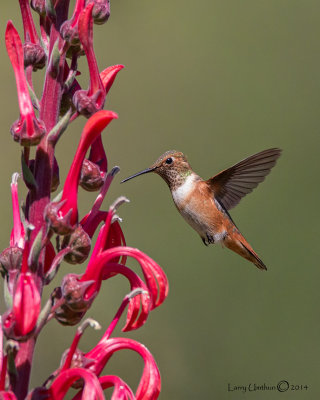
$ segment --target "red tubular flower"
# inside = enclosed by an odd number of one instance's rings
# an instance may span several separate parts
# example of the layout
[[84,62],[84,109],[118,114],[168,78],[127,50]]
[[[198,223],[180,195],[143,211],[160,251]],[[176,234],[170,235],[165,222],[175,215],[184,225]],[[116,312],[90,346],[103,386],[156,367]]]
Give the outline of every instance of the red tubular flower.
[[87,232],[90,238],[92,238],[99,224],[106,219],[108,213],[105,211],[100,211],[100,208],[107,192],[112,182],[115,175],[119,170],[119,167],[114,167],[107,175],[99,194],[96,199],[92,208],[88,214],[82,219],[80,223],[85,231]]
[[26,78],[24,72],[24,60],[22,43],[18,33],[11,21],[9,21],[6,28],[5,39],[7,51],[14,70],[17,88],[20,113],[20,119],[12,125],[11,130],[14,140],[19,142],[24,146],[29,146],[38,144],[45,133],[45,128],[43,123],[36,118],[33,108],[28,89]]
[[137,341],[127,338],[112,338],[105,340],[102,338],[100,342],[91,350],[85,354],[85,357],[95,361],[87,368],[92,371],[97,375],[99,375],[110,358],[112,356],[118,351],[124,349],[132,350],[138,353],[144,360],[144,367],[141,379],[135,395],[137,400],[156,400],[159,395],[161,387],[161,377],[156,362],[147,348]]
[[46,57],[45,52],[40,43],[34,23],[31,13],[29,1],[27,0],[19,0],[23,23],[24,29],[24,37],[25,41],[24,48],[24,60],[25,66],[32,65],[34,70],[36,70],[45,67]]
[[[111,400],[136,400],[136,398],[129,386],[120,378],[118,376],[112,375],[104,375],[106,376],[99,377],[99,382],[103,390],[106,389],[113,387],[114,389],[111,398]],[[72,400],[80,400],[82,397],[82,392],[80,392],[75,396],[74,396]]]
[[121,247],[114,247],[104,251],[95,257],[91,257],[90,261],[85,272],[81,277],[81,281],[94,280],[95,284],[90,287],[87,292],[87,295],[90,296],[90,293],[99,290],[101,284],[101,280],[108,275],[108,263],[112,262],[117,257],[124,255],[135,258],[140,264],[151,298],[151,310],[161,305],[167,296],[168,292],[168,282],[165,274],[159,265],[143,252],[137,249],[125,246]]
[[14,328],[14,332],[16,336],[25,336],[33,330],[36,324],[40,312],[41,300],[40,294],[35,282],[34,277],[30,272],[22,272],[19,276],[17,282],[13,299],[13,305],[12,312],[15,323]]
[[68,369],[59,374],[50,387],[49,392],[52,399],[57,400],[62,400],[74,382],[80,379],[83,380],[83,384],[84,386],[82,392],[81,399],[90,400],[105,400],[101,386],[98,379],[95,374],[85,369],[81,368],[71,368],[73,369]]
[[108,67],[100,73],[100,77],[103,85],[104,86],[106,95],[107,95],[119,71],[124,68],[124,65],[119,64],[119,65],[110,66]]
[[9,391],[0,391],[0,400],[17,400],[17,398],[13,392]]
[[87,122],[82,133],[78,147],[64,185],[62,197],[60,203],[50,203],[46,211],[46,218],[50,223],[53,230],[61,235],[68,234],[74,229],[78,221],[78,211],[77,200],[78,188],[82,164],[86,153],[89,147],[96,138],[107,125],[114,119],[118,118],[117,114],[111,111],[103,111],[95,113]]
[[129,386],[120,378],[118,376],[112,375],[108,375],[100,377],[99,378],[99,382],[103,390],[114,386],[114,390],[112,395],[111,400],[135,400],[136,398],[133,393]]
[[41,302],[40,294],[36,284],[35,277],[32,273],[28,271],[29,242],[26,242],[22,260],[21,272],[18,277],[14,289],[12,312],[9,319],[7,319],[7,325],[11,319],[11,321],[14,331],[14,335],[17,337],[25,336],[33,330],[36,324],[40,312]]
[[78,25],[79,18],[80,14],[84,8],[85,6],[85,0],[77,0],[75,5],[73,14],[70,20],[65,21],[62,25],[60,29],[61,36],[72,45],[74,45],[79,44]]
[[[100,134],[91,146],[90,152],[88,160],[92,163],[96,164],[102,178],[108,169],[108,162]],[[100,77],[105,90],[105,95],[107,95],[119,71],[125,67],[122,65],[115,65],[107,68],[100,73]],[[91,189],[82,185],[83,188],[89,190]],[[94,188],[93,190],[98,190]]]
[[80,14],[78,25],[79,38],[85,52],[88,64],[90,76],[89,91],[80,90],[75,93],[73,100],[78,112],[88,117],[97,111],[103,108],[106,95],[105,93],[104,86],[101,80],[93,48],[93,25],[92,14],[93,4],[89,4]]
[[[100,289],[102,281],[108,279],[117,274],[125,276],[130,281],[131,290],[138,288],[142,289],[143,293],[139,294],[130,302],[125,326],[122,331],[127,331],[139,328],[145,323],[150,311],[156,307],[160,306],[167,296],[168,292],[168,282],[166,276],[158,264],[145,254],[137,249],[125,246],[121,247],[114,247],[104,251],[101,253],[97,252],[93,254],[85,272],[79,280],[81,282],[92,281],[93,283],[88,288],[84,296],[84,300],[88,302],[92,299],[96,297]],[[143,272],[146,284],[140,279],[138,275],[123,265],[119,264],[115,261],[122,256],[130,256],[136,259],[139,263]],[[99,244],[99,236],[96,243]]]

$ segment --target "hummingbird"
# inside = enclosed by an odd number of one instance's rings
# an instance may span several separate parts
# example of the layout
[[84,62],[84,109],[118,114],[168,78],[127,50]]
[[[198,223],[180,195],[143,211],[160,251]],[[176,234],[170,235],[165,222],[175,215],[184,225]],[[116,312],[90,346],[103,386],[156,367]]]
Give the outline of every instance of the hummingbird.
[[281,154],[281,150],[277,148],[271,148],[250,156],[227,169],[223,170],[216,175],[206,180],[203,179],[193,171],[186,157],[182,152],[171,150],[164,153],[149,167],[125,179],[121,183],[143,174],[153,172],[161,176],[167,184],[171,192],[174,203],[179,212],[186,221],[200,236],[205,245],[219,243],[240,255],[252,263],[261,270],[267,270],[266,266],[241,233],[232,219],[228,211],[237,205],[244,196],[252,191],[267,176]]

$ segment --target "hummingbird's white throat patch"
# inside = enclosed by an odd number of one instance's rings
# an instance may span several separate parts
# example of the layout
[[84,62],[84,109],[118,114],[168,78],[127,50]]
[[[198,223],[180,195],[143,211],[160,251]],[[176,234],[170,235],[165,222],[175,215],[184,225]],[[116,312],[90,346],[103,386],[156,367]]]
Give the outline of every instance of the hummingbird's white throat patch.
[[173,191],[172,190],[172,195],[175,203],[178,204],[183,203],[185,200],[187,198],[194,188],[195,175],[191,173],[185,180],[183,184]]

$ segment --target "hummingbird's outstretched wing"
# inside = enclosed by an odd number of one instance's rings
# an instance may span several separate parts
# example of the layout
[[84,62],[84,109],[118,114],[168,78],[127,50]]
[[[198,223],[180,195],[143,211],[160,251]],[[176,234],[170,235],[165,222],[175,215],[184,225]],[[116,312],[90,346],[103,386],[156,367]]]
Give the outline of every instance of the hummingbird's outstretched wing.
[[206,181],[213,191],[215,197],[224,207],[227,211],[238,204],[242,197],[249,193],[261,182],[265,179],[281,154],[281,150],[277,148],[272,148],[253,155],[243,160],[231,167],[219,173]]

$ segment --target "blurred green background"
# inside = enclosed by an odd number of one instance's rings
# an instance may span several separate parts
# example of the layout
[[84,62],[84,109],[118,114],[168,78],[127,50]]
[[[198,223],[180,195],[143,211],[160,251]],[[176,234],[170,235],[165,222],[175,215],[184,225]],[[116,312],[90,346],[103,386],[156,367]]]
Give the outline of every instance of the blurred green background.
[[[320,117],[320,2],[315,0],[257,0],[141,1],[112,1],[112,15],[106,26],[95,27],[95,47],[100,69],[122,62],[126,68],[120,72],[109,94],[106,107],[119,113],[119,120],[112,123],[103,136],[110,164],[119,165],[121,169],[104,203],[106,209],[118,195],[126,195],[132,202],[119,210],[128,245],[141,249],[162,265],[170,281],[170,296],[160,308],[152,312],[146,325],[138,331],[123,335],[143,342],[154,354],[162,375],[161,399],[239,399],[245,397],[256,399],[318,399],[320,394],[319,377],[320,372],[319,267],[318,224]],[[265,274],[237,255],[218,246],[206,247],[176,211],[165,183],[157,176],[149,174],[120,186],[120,180],[148,166],[167,149],[176,149],[185,152],[197,173],[207,178],[251,154],[275,146],[284,149],[283,155],[269,177],[231,213],[238,226],[269,268]],[[0,101],[2,133],[1,158],[0,248],[7,248],[12,223],[9,186],[11,174],[19,169],[20,148],[10,138],[9,127],[18,116],[16,93],[12,70],[1,40],[1,92]],[[62,352],[70,345],[75,329],[63,327],[52,321],[45,329],[39,340],[35,357],[32,385],[40,384],[57,367]],[[108,281],[88,314],[107,327],[128,289],[125,279],[117,277]],[[135,354],[125,351],[113,357],[105,373],[118,373],[135,388],[143,363]],[[71,162],[85,119],[79,118],[62,137],[57,150],[63,182]],[[229,387],[252,384],[273,386],[283,379],[296,385],[308,385],[308,389],[284,393],[265,391],[247,393],[227,391]],[[11,18],[22,33],[18,1],[1,3],[1,34],[3,39],[6,21]],[[81,345],[83,350],[91,349],[102,333],[87,331]],[[90,208],[96,195],[80,192],[82,214]],[[83,268],[64,264],[54,283],[56,287],[66,271],[81,272]],[[81,82],[87,87],[86,63],[83,59]],[[42,76],[39,72],[37,84],[40,91]],[[119,327],[115,334],[122,335]]]

